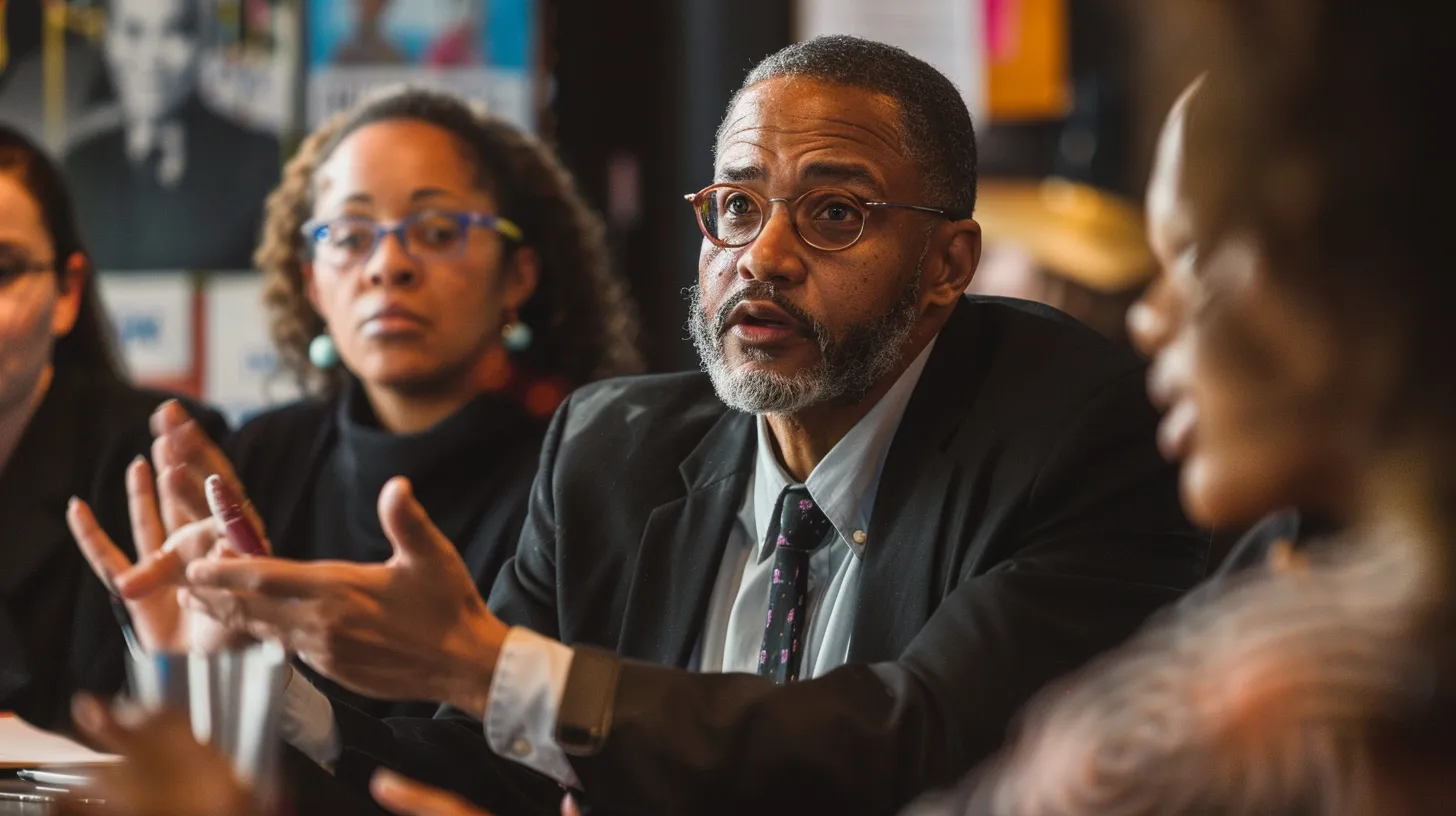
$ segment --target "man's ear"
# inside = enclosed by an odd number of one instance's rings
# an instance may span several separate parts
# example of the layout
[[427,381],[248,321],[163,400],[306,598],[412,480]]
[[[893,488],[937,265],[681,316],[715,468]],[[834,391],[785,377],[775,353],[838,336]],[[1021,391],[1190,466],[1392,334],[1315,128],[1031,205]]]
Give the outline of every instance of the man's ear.
[[933,239],[933,264],[929,258],[925,266],[926,279],[922,281],[922,292],[927,303],[945,307],[953,306],[964,293],[973,278],[980,261],[982,246],[980,225],[973,219],[965,218],[942,226],[943,235]]
[[91,273],[90,264],[84,253],[76,252],[67,258],[59,272],[59,292],[55,309],[52,314],[51,332],[54,338],[66,337],[73,329],[78,319],[82,305],[82,296],[88,277]]

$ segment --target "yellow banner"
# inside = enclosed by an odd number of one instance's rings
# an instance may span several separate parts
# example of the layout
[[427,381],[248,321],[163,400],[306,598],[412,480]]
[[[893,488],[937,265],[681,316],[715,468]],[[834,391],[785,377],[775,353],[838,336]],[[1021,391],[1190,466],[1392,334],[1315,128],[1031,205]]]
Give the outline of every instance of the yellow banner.
[[991,121],[1013,121],[1061,118],[1069,113],[1071,103],[1066,0],[986,0],[988,109]]

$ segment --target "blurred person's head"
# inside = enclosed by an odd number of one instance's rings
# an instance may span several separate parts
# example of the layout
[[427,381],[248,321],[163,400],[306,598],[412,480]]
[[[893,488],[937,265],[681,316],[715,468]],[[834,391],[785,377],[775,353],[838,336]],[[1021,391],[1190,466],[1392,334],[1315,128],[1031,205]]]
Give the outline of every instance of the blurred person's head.
[[1375,466],[1395,452],[1449,451],[1456,385],[1447,357],[1456,340],[1447,310],[1454,294],[1440,204],[1453,188],[1451,149],[1437,138],[1428,121],[1433,99],[1417,92],[1443,64],[1445,48],[1427,6],[1411,0],[1365,7],[1342,3],[1296,2],[1274,8],[1251,0],[1224,0],[1200,26],[1204,36],[1220,44],[1206,81],[1179,101],[1165,128],[1148,199],[1149,229],[1165,273],[1130,316],[1131,332],[1154,358],[1151,391],[1169,410],[1159,436],[1166,453],[1183,458],[1183,491],[1190,513],[1209,525],[1247,522],[1272,509],[1293,504],[1346,521],[1370,494]]
[[196,84],[204,13],[200,0],[108,0],[109,10],[103,45],[112,83],[116,90],[124,118],[132,122],[154,122],[167,118],[190,97]]
[[85,372],[89,376],[120,377],[110,340],[110,331],[99,305],[91,264],[83,246],[69,193],[58,168],[38,147],[16,131],[0,125],[0,417],[22,409],[44,388],[55,367]]
[[[751,71],[729,105],[716,139],[715,184],[693,202],[704,236],[690,311],[690,330],[703,364],[721,398],[732,407],[755,413],[793,414],[831,402],[856,403],[891,381],[942,326],[971,279],[980,256],[980,230],[971,217],[976,199],[976,149],[970,115],[952,82],[928,64],[895,47],[837,35],[795,44],[769,57]],[[864,206],[869,201],[913,206]]]
[[1197,41],[1216,44],[1205,81],[1178,103],[1165,128],[1148,200],[1150,234],[1164,273],[1128,320],[1135,339],[1154,356],[1151,392],[1170,408],[1160,438],[1166,452],[1184,458],[1183,491],[1191,514],[1209,524],[1240,522],[1292,503],[1352,524],[1340,546],[1310,548],[1308,565],[1245,572],[1184,603],[1071,686],[1048,692],[1029,718],[1028,734],[981,788],[1003,816],[1070,814],[1418,814],[1447,812],[1453,796],[1449,618],[1442,623],[1442,548],[1430,546],[1431,520],[1449,523],[1456,381],[1445,359],[1455,344],[1441,202],[1456,180],[1443,133],[1428,122],[1437,102],[1421,91],[1445,68],[1448,38],[1435,5],[1417,0],[1362,5],[1338,0],[1220,0],[1170,5],[1181,13],[1199,12]]
[[1149,392],[1166,413],[1159,429],[1159,444],[1166,457],[1180,459],[1184,503],[1195,518],[1209,526],[1247,523],[1283,506],[1332,509],[1350,500],[1356,456],[1339,442],[1356,440],[1348,426],[1356,416],[1320,404],[1333,398],[1338,373],[1322,332],[1312,327],[1294,292],[1278,288],[1248,234],[1231,235],[1212,246],[1205,245],[1190,172],[1190,150],[1215,149],[1203,138],[1208,110],[1200,79],[1174,105],[1161,134],[1147,197],[1149,237],[1163,271],[1128,317],[1132,337],[1151,357]]
[[[532,136],[449,95],[416,89],[397,89],[378,94],[330,120],[304,141],[268,202],[264,239],[255,260],[268,277],[265,298],[272,314],[272,335],[283,362],[307,388],[329,392],[339,385],[337,370],[318,369],[309,359],[309,343],[326,331],[345,368],[360,380],[372,400],[385,393],[400,399],[466,398],[485,390],[515,363],[573,385],[638,368],[634,313],[620,279],[610,271],[602,226],[552,152]],[[534,334],[528,349],[508,351],[502,332],[519,322]],[[379,229],[399,227],[376,240]]]

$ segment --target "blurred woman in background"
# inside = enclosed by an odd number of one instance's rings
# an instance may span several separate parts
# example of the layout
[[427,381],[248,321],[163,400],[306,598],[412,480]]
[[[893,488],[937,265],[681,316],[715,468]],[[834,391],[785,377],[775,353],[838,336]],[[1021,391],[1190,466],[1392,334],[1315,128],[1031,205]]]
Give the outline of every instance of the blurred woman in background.
[[[263,414],[242,427],[223,456],[177,406],[166,406],[155,419],[161,490],[194,521],[209,515],[201,480],[214,472],[252,501],[252,519],[266,530],[275,554],[302,560],[386,561],[392,554],[375,509],[381,488],[390,477],[404,474],[440,529],[455,543],[484,595],[518,538],[547,420],[570,389],[596,378],[636,371],[635,314],[620,277],[610,271],[601,221],[584,203],[556,156],[534,137],[447,94],[401,88],[377,95],[329,121],[304,141],[268,202],[265,234],[255,260],[264,272],[273,339],[284,364],[315,397]],[[321,689],[378,716],[432,714],[436,705],[368,701],[316,676]],[[168,558],[123,590],[136,597],[178,576],[181,560]],[[207,551],[206,531],[184,551]]]
[[1212,583],[1084,675],[1040,697],[1016,746],[957,797],[926,806],[926,811],[1038,816],[1057,814],[1408,814],[1449,812],[1456,782],[1450,549],[1456,540],[1456,375],[1449,358],[1456,339],[1444,200],[1456,184],[1451,151],[1429,114],[1447,103],[1422,92],[1448,61],[1449,37],[1429,3],[1401,0],[1375,5],[1319,0],[1270,4],[1255,0],[1200,5],[1200,37],[1217,44],[1206,83],[1177,105],[1164,130],[1148,206],[1153,243],[1165,271],[1129,318],[1132,337],[1154,357],[1149,391],[1167,411],[1159,439],[1165,453],[1181,459],[1184,506],[1204,525],[1245,523],[1286,506],[1329,520],[1339,533],[1295,549],[1289,542],[1245,550],[1241,565],[1267,565]]
[[[89,525],[98,522],[128,554],[135,552],[128,522],[126,484],[133,484],[142,498],[150,499],[151,471],[142,458],[149,447],[148,416],[167,396],[129,386],[111,345],[111,330],[99,303],[93,266],[82,242],[68,190],[52,161],[35,145],[11,129],[0,127],[0,712],[11,711],[45,728],[66,728],[71,695],[82,688],[107,693],[117,690],[123,681],[123,637],[111,611],[107,588],[87,569],[65,528],[67,502],[79,496],[96,512],[84,514]],[[220,438],[227,427],[218,414],[192,407],[207,435]],[[139,635],[161,645],[162,632],[144,629]],[[161,618],[176,616],[161,604]]]

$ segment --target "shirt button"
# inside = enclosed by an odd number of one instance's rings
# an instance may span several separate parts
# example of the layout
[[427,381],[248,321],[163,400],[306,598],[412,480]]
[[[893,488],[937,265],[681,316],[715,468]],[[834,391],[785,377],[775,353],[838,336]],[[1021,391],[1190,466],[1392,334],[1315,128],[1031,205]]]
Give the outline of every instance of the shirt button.
[[867,533],[863,530],[855,530],[852,535],[853,541],[857,544],[863,545],[867,539]]
[[518,738],[511,744],[510,749],[511,753],[517,757],[525,757],[531,753],[531,745],[525,738]]

